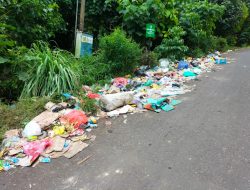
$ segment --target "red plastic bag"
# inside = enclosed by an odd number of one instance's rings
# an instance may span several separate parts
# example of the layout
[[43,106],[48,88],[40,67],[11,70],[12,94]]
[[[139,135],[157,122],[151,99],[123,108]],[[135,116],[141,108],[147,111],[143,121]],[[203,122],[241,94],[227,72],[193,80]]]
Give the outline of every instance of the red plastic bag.
[[128,84],[128,80],[127,79],[122,77],[117,77],[119,78],[115,78],[113,82],[113,84],[117,87],[124,87]]
[[101,95],[93,93],[89,93],[87,94],[88,98],[92,99],[96,99],[101,97],[99,96]]
[[79,127],[83,124],[86,124],[88,121],[88,119],[84,112],[79,110],[72,110],[72,111],[65,115],[60,118],[61,123],[66,123],[73,124],[75,129],[81,128]]
[[23,145],[23,148],[24,152],[26,155],[31,157],[31,162],[32,162],[37,159],[40,155],[46,148],[52,144],[52,141],[49,139],[43,139],[43,140],[31,142],[29,142]]

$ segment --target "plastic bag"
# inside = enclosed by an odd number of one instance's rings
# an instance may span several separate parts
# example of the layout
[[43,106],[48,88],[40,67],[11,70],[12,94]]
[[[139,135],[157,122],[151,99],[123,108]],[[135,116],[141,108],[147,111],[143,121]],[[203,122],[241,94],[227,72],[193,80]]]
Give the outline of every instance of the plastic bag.
[[145,82],[144,85],[145,86],[151,86],[153,84],[153,80],[149,80],[151,79],[147,80],[146,84]]
[[96,99],[100,98],[100,95],[98,94],[93,93],[89,93],[88,92],[87,97],[91,99]]
[[60,118],[61,123],[65,124],[70,123],[68,124],[73,124],[76,129],[80,128],[80,126],[87,123],[88,121],[88,119],[84,112],[79,110],[72,110],[72,111],[65,115]]
[[184,71],[183,76],[186,77],[195,77],[196,75],[194,72],[190,71],[186,70],[188,71]]
[[38,136],[42,134],[40,125],[38,124],[34,121],[30,121],[25,127],[22,133],[23,137]]
[[31,157],[31,161],[33,161],[37,159],[40,155],[47,147],[51,145],[51,143],[52,143],[50,139],[44,139],[40,141],[29,142],[24,145],[23,146],[24,153],[28,156]]
[[113,82],[113,84],[117,87],[122,88],[120,87],[124,87],[128,84],[128,80],[127,79],[122,77],[117,77],[119,78],[115,78]]
[[219,58],[215,60],[215,63],[218,64],[227,64],[227,59],[225,58]]
[[169,59],[164,58],[159,60],[160,64],[160,67],[163,69],[167,69],[168,68],[170,63]]
[[120,93],[112,94],[103,95],[100,100],[101,106],[103,108],[108,111],[110,111],[115,110],[115,109],[123,106],[132,103],[134,96],[132,92],[124,92]]
[[65,130],[65,126],[54,126],[53,129],[55,135],[60,135],[64,134]]
[[184,61],[180,61],[178,64],[178,70],[187,69],[189,66],[188,62]]

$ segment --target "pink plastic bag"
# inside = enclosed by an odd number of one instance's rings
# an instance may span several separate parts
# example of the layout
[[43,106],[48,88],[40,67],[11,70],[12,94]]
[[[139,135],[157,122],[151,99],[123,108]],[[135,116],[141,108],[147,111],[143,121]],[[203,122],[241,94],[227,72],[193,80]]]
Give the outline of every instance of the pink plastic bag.
[[46,148],[52,144],[51,140],[49,139],[43,139],[43,140],[31,142],[29,142],[23,145],[23,149],[25,154],[32,157],[31,160],[32,162],[37,159],[40,155]]
[[72,111],[65,115],[60,118],[61,123],[67,124],[65,123],[73,124],[75,129],[81,128],[79,127],[83,124],[86,124],[88,121],[88,119],[84,112],[79,110],[72,110]]
[[127,79],[122,77],[117,77],[119,78],[115,78],[113,82],[113,84],[117,87],[124,87],[128,84],[128,80]]

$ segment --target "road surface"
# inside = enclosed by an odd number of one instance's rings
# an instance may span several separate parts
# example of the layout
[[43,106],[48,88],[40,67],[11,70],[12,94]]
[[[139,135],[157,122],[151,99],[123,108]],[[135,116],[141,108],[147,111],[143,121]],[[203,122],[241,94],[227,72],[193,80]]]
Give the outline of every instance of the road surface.
[[[192,92],[179,97],[184,101],[173,112],[156,114],[152,112],[130,115],[126,118],[112,119],[112,127],[101,125],[95,132],[97,136],[95,142],[81,153],[69,160],[65,158],[55,159],[49,164],[40,164],[35,168],[16,169],[0,174],[0,190],[21,190],[26,189],[47,190],[154,190],[250,190],[250,68],[250,50],[244,49],[229,55],[236,60],[232,63],[221,67],[223,68],[215,72],[204,74],[200,81],[195,81],[196,89]],[[93,156],[81,165],[76,163],[90,155]]]

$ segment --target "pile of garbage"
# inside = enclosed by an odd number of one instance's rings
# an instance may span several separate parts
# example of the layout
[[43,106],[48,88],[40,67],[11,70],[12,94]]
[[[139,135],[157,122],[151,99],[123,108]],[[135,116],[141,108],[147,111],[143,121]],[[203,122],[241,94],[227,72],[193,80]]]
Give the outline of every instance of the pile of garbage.
[[[97,118],[93,117],[87,117],[84,111],[76,109],[71,109],[72,105],[65,103],[56,104],[52,102],[49,102],[44,106],[46,110],[34,118],[27,124],[23,130],[19,129],[10,130],[5,133],[5,138],[2,143],[0,154],[0,171],[6,171],[17,166],[27,167],[26,166],[36,165],[40,162],[45,163],[50,163],[52,158],[53,159],[63,156],[67,158],[71,158],[90,145],[84,141],[91,141],[95,140],[95,136],[90,134],[90,127],[97,127]],[[76,98],[71,96],[70,96],[70,98]]]
[[[177,99],[177,95],[184,94],[191,91],[190,87],[186,86],[185,82],[196,79],[200,75],[205,72],[210,72],[216,64],[227,64],[226,59],[221,57],[219,51],[206,57],[197,59],[189,58],[174,64],[167,59],[161,59],[159,66],[152,68],[145,66],[139,67],[135,72],[135,77],[127,76],[113,79],[110,84],[107,84],[97,92],[93,92],[91,88],[87,86],[83,86],[83,90],[89,99],[94,99],[98,105],[100,109],[95,117],[92,116],[88,117],[86,113],[82,111],[79,105],[81,100],[67,93],[63,94],[67,101],[56,104],[52,102],[48,102],[44,107],[46,110],[34,118],[27,124],[23,130],[17,129],[7,131],[1,146],[0,155],[0,171],[6,171],[17,166],[29,166],[38,164],[39,162],[48,163],[53,159],[63,156],[67,158],[71,158],[88,146],[90,142],[95,140],[95,136],[91,134],[91,128],[97,128],[97,119],[108,117],[116,117],[123,114],[142,112],[149,110],[158,113],[162,111],[168,112],[175,109],[177,105],[182,101]],[[68,103],[74,99],[74,104]]]
[[196,59],[190,58],[180,61],[177,63],[173,64],[167,59],[160,59],[160,65],[152,69],[147,66],[140,66],[135,72],[135,77],[131,78],[130,76],[114,78],[110,85],[106,85],[103,89],[99,91],[101,108],[106,111],[106,115],[109,117],[114,117],[122,114],[134,112],[141,112],[146,110],[150,110],[158,113],[162,111],[168,112],[175,109],[176,106],[182,102],[175,97],[178,95],[184,94],[191,91],[190,87],[184,84],[186,81],[197,79],[198,76],[205,72],[210,72],[216,64],[226,64],[227,62],[225,58],[220,57],[220,53],[216,52],[215,54],[211,54],[206,57]]

